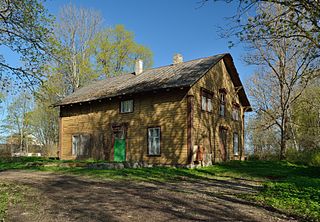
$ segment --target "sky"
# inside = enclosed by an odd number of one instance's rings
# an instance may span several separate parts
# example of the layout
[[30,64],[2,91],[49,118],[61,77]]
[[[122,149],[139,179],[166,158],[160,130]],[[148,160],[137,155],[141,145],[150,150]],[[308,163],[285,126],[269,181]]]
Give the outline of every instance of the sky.
[[242,80],[244,80],[252,73],[252,68],[244,65],[241,61],[241,56],[243,52],[241,45],[229,50],[228,45],[229,39],[222,39],[219,37],[218,26],[224,27],[230,22],[225,17],[232,16],[236,11],[236,5],[210,1],[204,5],[201,4],[201,0],[71,0],[47,0],[45,5],[50,13],[57,16],[61,7],[66,4],[72,3],[78,6],[90,8],[100,11],[104,20],[104,26],[109,27],[118,24],[123,24],[127,30],[134,32],[136,42],[150,48],[154,55],[154,67],[172,64],[172,58],[175,53],[181,53],[185,61],[227,52],[231,53],[234,59],[235,64]]

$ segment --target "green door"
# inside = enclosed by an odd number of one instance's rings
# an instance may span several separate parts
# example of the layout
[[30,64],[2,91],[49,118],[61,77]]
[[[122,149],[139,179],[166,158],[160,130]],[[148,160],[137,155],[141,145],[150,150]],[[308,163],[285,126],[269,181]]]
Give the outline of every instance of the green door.
[[125,139],[121,139],[115,138],[114,149],[114,161],[118,162],[122,162],[126,160],[126,143]]

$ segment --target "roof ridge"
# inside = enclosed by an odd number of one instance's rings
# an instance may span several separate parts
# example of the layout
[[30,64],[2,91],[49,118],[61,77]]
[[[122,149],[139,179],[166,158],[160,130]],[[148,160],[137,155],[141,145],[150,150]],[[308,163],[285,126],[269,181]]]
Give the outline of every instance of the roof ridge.
[[[228,54],[231,54],[229,53],[220,53],[222,54],[218,54],[210,56],[203,57],[199,58],[186,61],[176,64],[176,65],[183,64],[194,61],[199,60],[206,59],[212,57],[220,56],[224,56]],[[169,65],[165,65],[157,67],[147,69],[142,72],[144,72],[150,70],[161,68],[172,66],[174,66],[174,64],[167,64]]]

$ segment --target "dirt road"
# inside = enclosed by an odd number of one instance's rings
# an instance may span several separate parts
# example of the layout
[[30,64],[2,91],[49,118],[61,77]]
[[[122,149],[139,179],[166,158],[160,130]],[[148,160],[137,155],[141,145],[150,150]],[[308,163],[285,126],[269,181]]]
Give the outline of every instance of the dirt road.
[[84,177],[58,174],[45,172],[11,171],[0,172],[0,180],[25,185],[30,188],[26,202],[10,207],[6,221],[86,221],[297,221],[282,214],[256,206],[250,202],[241,200],[235,197],[235,193],[245,193],[249,195],[255,191],[255,184],[249,181],[233,180],[222,180],[216,179],[201,181],[190,179],[174,183],[144,182],[116,180],[95,180]]

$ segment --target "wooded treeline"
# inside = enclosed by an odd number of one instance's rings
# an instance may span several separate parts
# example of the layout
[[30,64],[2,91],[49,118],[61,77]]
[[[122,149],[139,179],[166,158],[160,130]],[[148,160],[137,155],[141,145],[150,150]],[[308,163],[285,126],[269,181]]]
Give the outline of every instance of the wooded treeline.
[[6,109],[6,115],[0,126],[1,138],[3,143],[12,143],[20,145],[20,152],[28,152],[27,147],[31,144],[42,145],[52,155],[56,155],[58,140],[58,109],[51,105],[73,92],[78,88],[86,85],[95,80],[134,71],[134,64],[137,59],[143,59],[145,68],[152,67],[152,53],[150,49],[135,42],[133,33],[125,29],[124,25],[117,25],[113,27],[105,27],[100,12],[92,9],[77,7],[71,3],[61,8],[57,18],[49,14],[40,0],[6,0],[0,2],[0,45],[9,49],[19,57],[20,63],[14,65],[7,63],[6,55],[0,53],[0,76],[1,82],[0,101],[7,102]]

